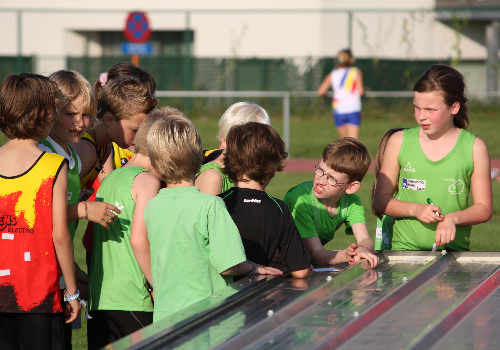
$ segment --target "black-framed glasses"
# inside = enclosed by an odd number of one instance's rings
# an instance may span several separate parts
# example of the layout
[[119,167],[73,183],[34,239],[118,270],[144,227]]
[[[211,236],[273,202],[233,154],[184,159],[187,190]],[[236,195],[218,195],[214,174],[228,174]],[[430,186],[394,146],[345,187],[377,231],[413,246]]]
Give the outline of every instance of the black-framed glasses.
[[329,175],[325,174],[324,170],[318,166],[320,165],[318,164],[316,165],[315,166],[315,174],[319,177],[327,176],[326,177],[327,182],[330,186],[335,187],[336,187],[340,185],[344,185],[347,183],[338,183],[336,179]]

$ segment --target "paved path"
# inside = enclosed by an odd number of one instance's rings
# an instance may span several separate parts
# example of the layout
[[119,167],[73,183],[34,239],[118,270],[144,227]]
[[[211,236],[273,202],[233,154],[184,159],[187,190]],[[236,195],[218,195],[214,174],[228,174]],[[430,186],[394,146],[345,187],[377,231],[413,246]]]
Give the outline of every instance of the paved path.
[[[310,172],[314,172],[314,166],[319,163],[319,160],[303,159],[288,159],[285,166],[284,171],[285,173]],[[500,168],[500,159],[491,159],[491,168]],[[370,166],[369,171],[374,171],[374,162]]]

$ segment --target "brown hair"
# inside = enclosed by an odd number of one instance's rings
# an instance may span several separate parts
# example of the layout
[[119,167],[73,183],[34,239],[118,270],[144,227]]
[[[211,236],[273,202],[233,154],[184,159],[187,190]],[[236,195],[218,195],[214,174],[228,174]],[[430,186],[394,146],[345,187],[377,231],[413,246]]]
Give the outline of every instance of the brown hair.
[[445,65],[433,65],[429,68],[428,68],[415,84],[413,91],[418,92],[431,92],[436,91],[441,92],[445,103],[449,109],[455,102],[459,102],[460,106],[458,113],[454,116],[453,121],[455,126],[462,129],[466,129],[469,125],[469,120],[467,114],[468,108],[467,104],[468,100],[465,94],[465,87],[466,89],[464,78],[460,72],[453,68]]
[[107,111],[112,113],[117,120],[130,119],[135,115],[142,113],[148,114],[156,107],[159,101],[151,96],[144,85],[136,78],[128,76],[124,76],[107,82],[99,95],[97,110],[97,120],[102,121]]
[[353,57],[351,50],[348,47],[348,49],[341,50],[337,56],[337,61],[338,63],[334,66],[337,68],[346,67],[350,67],[354,64],[355,60]]
[[[138,67],[131,63],[127,62],[121,62],[123,63],[118,63],[109,68],[107,72],[107,81],[116,79],[123,76],[131,76],[136,78],[145,86],[149,93],[153,96],[155,92],[156,88],[156,84],[154,79],[152,75],[146,71]],[[97,100],[100,92],[107,82],[103,84],[99,77],[94,84],[94,89],[95,97]]]
[[202,162],[203,156],[201,140],[197,130],[190,120],[183,116],[177,115],[170,115],[172,116],[163,117],[156,121],[150,128],[147,139],[148,151],[152,166],[161,176],[166,183],[178,183],[184,180],[189,180],[193,179],[200,169]]
[[[377,183],[378,178],[381,168],[386,147],[389,140],[392,135],[397,132],[407,129],[408,128],[394,128],[388,130],[383,136],[380,141],[378,147],[375,160],[375,171],[373,184],[372,189],[372,202],[373,204],[374,195]],[[375,216],[382,218],[382,213],[377,213],[375,209],[372,204],[372,211]],[[393,194],[397,191],[397,187],[396,187]]]
[[49,76],[49,79],[55,82],[62,93],[68,97],[68,103],[81,96],[83,100],[83,113],[94,117],[97,109],[97,101],[94,95],[91,84],[79,73],[73,70],[60,70],[53,73]]
[[178,109],[171,107],[168,106],[153,110],[142,122],[136,134],[135,141],[135,153],[145,155],[143,156],[148,156],[147,138],[151,125],[157,120],[162,117],[173,115],[177,115],[184,116]]
[[10,139],[31,139],[43,134],[48,124],[56,120],[60,109],[60,105],[66,103],[66,99],[59,90],[56,83],[43,76],[29,73],[23,73],[19,74],[11,74],[4,80],[0,88],[0,130]]
[[335,141],[324,148],[322,158],[326,165],[335,171],[347,174],[350,182],[355,181],[362,181],[367,172],[370,165],[370,156],[366,147],[361,141],[351,137],[345,137]]
[[255,122],[250,122],[245,124],[234,126],[230,129],[227,138],[227,147],[224,162],[224,167],[223,171],[232,182],[242,181],[244,175],[254,181],[258,182],[262,185],[267,179],[271,179],[275,174],[275,172],[283,170],[283,161],[289,156],[285,150],[285,144],[275,129],[268,125]]

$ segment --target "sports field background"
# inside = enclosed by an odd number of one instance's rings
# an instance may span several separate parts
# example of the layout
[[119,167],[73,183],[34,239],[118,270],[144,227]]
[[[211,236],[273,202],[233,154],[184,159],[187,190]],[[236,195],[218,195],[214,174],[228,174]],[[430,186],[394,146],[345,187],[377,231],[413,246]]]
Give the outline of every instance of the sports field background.
[[[319,159],[325,146],[339,137],[332,123],[329,108],[326,106],[315,112],[309,114],[303,111],[297,114],[292,113],[291,122],[291,152],[293,158]],[[378,100],[364,101],[363,110],[363,116],[360,139],[366,144],[373,158],[380,138],[386,130],[396,127],[416,127],[411,99],[406,99],[404,103],[387,104]],[[494,105],[487,106],[478,102],[471,102],[469,115],[471,124],[468,130],[476,134],[488,144],[491,158],[500,158],[499,118],[498,106]],[[494,206],[493,217],[489,222],[473,227],[471,238],[471,250],[500,250],[500,206],[497,200],[500,194],[500,182],[493,182],[493,192]],[[204,149],[211,149],[219,147],[216,138],[218,120],[223,111],[207,112],[201,110],[190,117],[201,135]],[[270,195],[282,199],[288,190],[300,182],[313,180],[313,169],[308,173],[278,173],[268,186],[267,191]],[[373,172],[369,172],[363,181],[358,194],[363,202],[366,214],[366,221],[372,240],[375,234],[376,220],[371,211],[371,188],[373,180]],[[350,242],[354,242],[353,236],[344,235],[344,226],[337,231],[333,241],[326,246],[330,249],[344,249]],[[75,238],[75,258],[78,264],[86,271],[84,250],[80,240],[86,225],[82,224],[79,229]],[[74,350],[87,349],[85,320],[82,329],[73,331],[73,340]],[[274,127],[281,133],[282,129],[281,109],[268,107]],[[171,105],[183,111],[182,101],[162,100],[161,105]],[[269,101],[257,100],[251,100],[264,105]]]

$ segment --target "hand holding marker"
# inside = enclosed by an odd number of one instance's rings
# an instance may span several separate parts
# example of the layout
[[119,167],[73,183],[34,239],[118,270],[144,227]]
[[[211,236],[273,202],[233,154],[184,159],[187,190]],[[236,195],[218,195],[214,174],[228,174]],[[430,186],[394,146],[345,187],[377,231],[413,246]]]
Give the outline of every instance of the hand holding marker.
[[[434,205],[431,199],[429,198],[428,197],[427,201],[430,205]],[[434,211],[438,217],[440,217],[440,213],[436,211]]]

